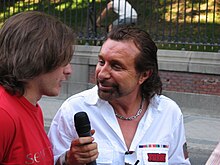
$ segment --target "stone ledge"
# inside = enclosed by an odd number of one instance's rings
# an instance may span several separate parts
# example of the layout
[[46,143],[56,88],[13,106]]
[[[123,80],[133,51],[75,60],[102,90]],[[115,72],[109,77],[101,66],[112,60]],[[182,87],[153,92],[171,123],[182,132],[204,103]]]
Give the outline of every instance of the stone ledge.
[[158,50],[158,55],[159,69],[162,70],[166,70],[179,71],[196,73],[215,74],[219,75],[220,67],[220,53],[206,52],[183,51],[171,50]]
[[[220,53],[208,52],[183,51],[173,50],[165,50],[159,49],[158,52],[158,57],[159,69],[162,70],[178,71],[196,73],[214,74],[219,75],[220,67]],[[73,64],[92,65],[96,65],[97,61],[97,57],[101,47],[99,46],[90,46],[76,45],[75,47],[75,51],[73,59],[71,62]]]
[[202,115],[215,117],[220,118],[220,109],[219,105],[220,101],[220,96],[214,95],[197,94],[193,93],[189,93],[170,91],[163,91],[163,94],[169,97],[175,101],[177,102],[183,112],[183,113],[188,114],[194,114],[194,115],[198,114]]

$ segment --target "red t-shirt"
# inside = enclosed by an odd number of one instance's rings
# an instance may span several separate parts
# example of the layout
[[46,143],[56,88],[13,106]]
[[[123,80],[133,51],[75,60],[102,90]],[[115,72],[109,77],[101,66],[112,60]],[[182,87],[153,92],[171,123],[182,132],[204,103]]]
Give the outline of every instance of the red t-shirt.
[[2,86],[0,86],[0,163],[5,165],[10,164],[10,165],[14,164],[19,165],[31,164],[46,165],[53,165],[53,158],[52,147],[50,142],[44,129],[44,123],[42,111],[39,105],[35,106],[33,105],[27,100],[23,97],[12,96],[6,92]]

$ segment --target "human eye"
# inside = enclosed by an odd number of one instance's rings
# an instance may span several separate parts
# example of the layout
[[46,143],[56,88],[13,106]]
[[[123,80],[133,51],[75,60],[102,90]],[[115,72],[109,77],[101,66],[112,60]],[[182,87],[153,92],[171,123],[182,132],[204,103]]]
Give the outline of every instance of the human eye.
[[100,66],[103,66],[105,64],[104,60],[100,59],[99,58],[98,62]]
[[119,71],[123,69],[121,65],[117,63],[113,63],[115,64],[112,64],[112,69],[117,70],[115,71]]

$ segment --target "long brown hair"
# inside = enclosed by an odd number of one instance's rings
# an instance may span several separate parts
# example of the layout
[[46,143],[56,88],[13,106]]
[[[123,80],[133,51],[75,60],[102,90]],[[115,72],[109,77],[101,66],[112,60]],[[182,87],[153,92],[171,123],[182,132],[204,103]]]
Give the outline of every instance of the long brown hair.
[[68,64],[71,60],[73,55],[73,45],[75,42],[75,37],[73,31],[63,23],[56,18],[47,14],[35,11],[30,11],[17,14],[11,17],[5,22],[0,30],[0,83],[9,93],[14,94],[23,95],[25,90],[25,85],[27,81],[41,74],[53,71],[55,69],[60,66]]

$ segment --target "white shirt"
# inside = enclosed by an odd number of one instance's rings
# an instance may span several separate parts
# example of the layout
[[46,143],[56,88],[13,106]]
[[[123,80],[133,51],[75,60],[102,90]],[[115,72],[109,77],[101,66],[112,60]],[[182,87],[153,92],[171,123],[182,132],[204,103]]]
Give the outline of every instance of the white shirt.
[[[132,165],[139,159],[138,165],[152,164],[155,165],[175,165],[180,164],[189,165],[190,163],[188,158],[184,159],[184,145],[186,141],[183,120],[183,116],[179,108],[175,102],[168,98],[162,95],[160,96],[156,95],[151,100],[147,110],[139,123],[133,140],[129,149],[126,146],[123,136],[112,107],[108,102],[99,98],[97,92],[97,86],[93,87],[93,88],[72,96],[65,101],[58,111],[53,120],[48,134],[53,146],[53,150],[55,158],[55,162],[62,153],[69,149],[72,140],[78,137],[74,125],[74,115],[78,112],[83,111],[87,113],[90,121],[91,127],[96,131],[93,136],[98,145],[99,156],[96,161],[98,165],[124,165],[125,161],[129,161]],[[125,152],[129,150],[134,152],[125,156]],[[149,161],[161,161],[159,162],[151,162]]]
[[130,18],[137,19],[137,13],[134,8],[132,8],[131,4],[125,0],[115,0],[111,1],[112,3],[114,12],[115,12],[119,15],[119,19],[123,19],[122,20],[126,18]]

